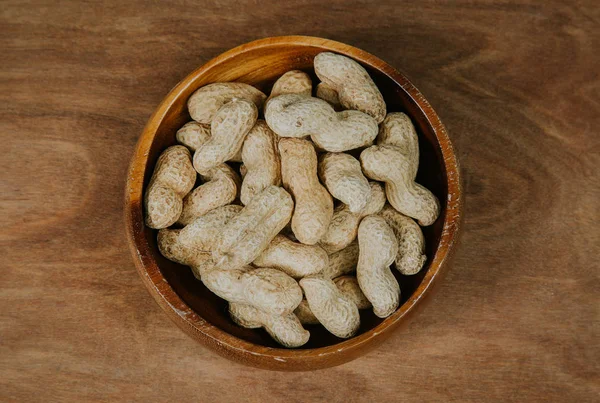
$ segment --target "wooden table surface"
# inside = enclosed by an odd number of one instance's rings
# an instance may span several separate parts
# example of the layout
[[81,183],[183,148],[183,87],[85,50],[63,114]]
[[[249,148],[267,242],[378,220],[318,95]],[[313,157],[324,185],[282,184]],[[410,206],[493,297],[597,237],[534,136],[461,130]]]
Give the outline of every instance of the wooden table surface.
[[[599,220],[600,216],[600,9],[594,1],[419,1],[410,5],[387,1],[330,1],[327,8],[317,1],[236,1],[190,2],[101,2],[3,1],[0,10],[0,136],[0,254],[3,266],[0,281],[0,402],[119,401],[229,402],[234,401],[338,402],[371,401],[518,401],[597,402],[600,398]],[[403,331],[398,331],[377,350],[344,366],[309,373],[277,373],[248,368],[223,359],[187,337],[164,314],[142,286],[126,244],[122,210],[126,170],[139,133],[160,99],[185,75],[219,53],[255,38],[296,33],[326,37],[364,48],[402,70],[427,97],[445,123],[461,159],[466,193],[464,232],[454,265],[430,305]]]

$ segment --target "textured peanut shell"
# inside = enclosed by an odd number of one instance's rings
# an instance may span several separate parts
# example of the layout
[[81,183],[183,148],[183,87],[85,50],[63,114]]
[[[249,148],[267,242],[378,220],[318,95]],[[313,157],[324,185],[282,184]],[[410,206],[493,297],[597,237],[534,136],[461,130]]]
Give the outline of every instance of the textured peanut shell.
[[260,267],[272,267],[280,270],[296,279],[322,272],[329,264],[329,258],[327,252],[317,245],[307,245],[293,241],[283,235],[277,235],[265,250],[254,260],[253,264]]
[[364,68],[357,62],[347,57],[329,52],[322,52],[315,57],[314,62],[314,66],[315,72],[319,79],[337,92],[340,102],[344,108],[354,110],[361,111],[373,117],[378,123],[382,122],[386,114],[386,105],[382,95],[370,76]]
[[312,92],[312,80],[308,74],[299,70],[293,70],[285,73],[275,82],[271,91],[269,98],[272,98],[284,94],[296,94],[306,96],[311,96]]
[[358,230],[359,258],[357,268],[357,277],[361,290],[373,306],[373,311],[379,318],[384,318],[392,314],[399,307],[400,297],[400,287],[389,267],[397,256],[398,246],[395,234],[383,218],[379,216],[371,215],[364,218],[361,222]]
[[339,111],[343,109],[343,108],[340,102],[339,97],[336,91],[331,87],[325,83],[322,82],[317,85],[316,90],[316,97],[324,100],[330,104],[334,109],[334,110]]
[[395,259],[395,268],[405,275],[413,275],[419,272],[422,268],[427,259],[425,252],[425,240],[421,229],[417,223],[412,219],[398,212],[390,206],[385,206],[379,214],[383,217],[394,232],[398,241],[398,253]]
[[231,82],[225,82],[223,83],[217,83],[209,84],[195,91],[190,97],[187,104],[189,113],[193,120],[203,124],[210,124],[220,108],[227,103],[235,99],[244,99],[255,104],[257,109],[261,109],[267,96],[257,89],[247,84]]
[[311,310],[306,299],[303,299],[296,309],[295,309],[294,313],[299,320],[301,324],[306,325],[311,325],[320,323],[318,319],[314,315]]
[[360,158],[364,173],[369,178],[385,182],[385,188],[387,199],[394,208],[401,213],[417,220],[421,226],[427,226],[433,224],[439,215],[440,209],[439,201],[429,190],[415,182],[409,160],[397,147],[389,145],[376,145],[366,149],[361,153]]
[[325,270],[321,274],[324,278],[333,279],[340,276],[354,272],[357,266],[359,257],[359,246],[357,242],[353,242],[345,248],[339,251],[329,255],[329,264]]
[[362,173],[360,162],[349,154],[341,153],[327,153],[320,156],[319,160],[318,171],[319,177],[332,196],[346,204],[351,212],[357,213],[364,209],[371,196],[371,188],[368,181]]
[[187,147],[192,152],[194,152],[211,138],[210,125],[206,124],[202,124],[195,121],[191,121],[182,126],[176,133],[176,138],[177,142]]
[[347,205],[342,204],[335,208],[333,216],[327,231],[318,244],[330,254],[331,254],[344,248],[356,239],[359,222],[364,216],[378,213],[383,207],[386,201],[385,193],[382,185],[377,182],[370,182],[370,189],[371,187],[370,197],[365,207],[358,213],[352,213],[349,209]]
[[401,112],[394,112],[388,114],[381,124],[377,140],[377,144],[382,145],[390,145],[394,146],[405,155],[411,169],[410,176],[414,179],[417,173],[419,164],[419,151],[418,136],[415,128],[412,122],[408,116]]
[[311,311],[323,326],[331,333],[340,338],[347,338],[353,336],[357,331],[360,325],[360,316],[357,306],[339,290],[331,280],[318,277],[304,277],[300,283]]
[[176,229],[162,229],[158,232],[157,241],[158,247],[161,254],[168,259],[177,263],[190,266],[194,275],[197,279],[201,279],[201,274],[207,270],[213,267],[212,257],[210,253],[200,248],[189,247],[181,242],[181,234],[182,230]]
[[240,213],[230,220],[217,237],[213,249],[213,258],[218,268],[225,269],[234,269],[248,264],[255,260],[267,247],[273,239],[285,226],[290,220],[294,206],[291,196],[282,187],[270,186],[256,196],[244,207]]
[[258,115],[258,111],[255,105],[251,102],[241,99],[235,99],[230,102],[222,106],[214,116],[211,125],[211,137],[208,141],[198,148],[194,155],[193,162],[194,168],[201,174],[205,174],[211,169],[233,158],[240,150],[245,138],[256,122]]
[[317,98],[304,96],[296,94],[284,94],[269,100],[265,107],[265,119],[270,128],[281,137],[300,138],[310,136],[314,143],[321,149],[332,152],[340,152],[370,145],[378,134],[378,123],[367,114],[354,110],[343,111],[338,113],[327,102]]
[[193,187],[197,176],[192,166],[190,152],[183,146],[173,146],[166,149],[159,157],[149,184],[146,190],[144,201],[146,209],[146,225],[151,228],[158,229],[165,228],[175,223],[182,212],[183,199]]
[[310,333],[302,327],[301,323],[294,314],[280,315],[270,315],[246,304],[230,303],[229,308],[230,315],[235,323],[243,327],[250,328],[254,328],[263,327],[276,342],[285,347],[291,348],[303,346],[309,339]]
[[295,280],[278,270],[270,268],[253,268],[248,265],[234,270],[224,270],[217,268],[208,271],[202,274],[202,281],[207,288],[218,296],[230,302],[248,304],[270,314],[281,315],[292,313],[302,300],[302,291]]
[[225,225],[244,208],[238,205],[226,205],[210,211],[204,215],[197,218],[184,227],[180,232],[179,241],[182,247],[186,248],[199,250],[207,252],[211,252],[216,238]]
[[211,169],[200,177],[205,182],[195,189],[184,198],[182,212],[177,222],[182,225],[187,225],[195,219],[203,215],[216,208],[227,205],[236,199],[241,183],[239,175],[227,164],[221,164],[216,167]]
[[333,280],[336,286],[344,296],[350,300],[356,305],[359,310],[371,308],[373,306],[370,302],[366,297],[360,288],[356,276],[350,275],[347,275],[338,277]]
[[281,186],[281,176],[280,161],[278,147],[278,137],[267,125],[263,120],[258,120],[255,125],[248,134],[242,148],[242,159],[244,168],[246,172],[242,183],[240,197],[241,202],[245,205],[256,195],[270,185]]
[[281,160],[281,169],[283,185],[294,196],[295,206],[292,218],[291,227],[295,236],[300,242],[310,245],[316,244],[326,232],[333,214],[333,201],[331,195],[320,183],[317,176],[317,158],[315,149],[309,141],[300,139],[284,138],[279,140],[279,149]]

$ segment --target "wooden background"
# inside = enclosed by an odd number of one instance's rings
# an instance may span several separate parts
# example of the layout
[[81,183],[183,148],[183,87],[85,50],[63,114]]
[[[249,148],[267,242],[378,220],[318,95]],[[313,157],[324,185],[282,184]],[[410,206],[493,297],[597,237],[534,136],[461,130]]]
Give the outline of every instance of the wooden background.
[[[600,212],[600,10],[595,1],[420,1],[416,2],[368,1],[303,1],[108,2],[4,1],[0,4],[0,258],[0,402],[111,401],[317,401],[340,402],[367,401],[557,401],[598,402],[600,393],[599,224]],[[432,302],[406,331],[397,332],[380,349],[346,365],[310,373],[277,373],[248,368],[226,361],[185,336],[163,313],[142,286],[126,245],[122,214],[125,174],[137,137],[156,105],[180,79],[209,59],[234,46],[257,38],[287,34],[315,35],[345,42],[369,51],[401,69],[428,98],[446,124],[462,163],[467,199],[462,243],[453,268]]]

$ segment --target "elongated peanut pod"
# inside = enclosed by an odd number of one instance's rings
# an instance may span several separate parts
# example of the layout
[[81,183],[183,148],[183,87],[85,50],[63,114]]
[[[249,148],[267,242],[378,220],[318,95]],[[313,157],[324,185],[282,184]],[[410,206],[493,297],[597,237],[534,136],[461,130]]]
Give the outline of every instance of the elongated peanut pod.
[[359,310],[371,308],[373,306],[370,302],[366,297],[360,288],[356,276],[352,275],[345,275],[336,278],[333,280],[336,286],[342,294],[356,305]]
[[190,192],[184,199],[182,212],[177,222],[182,225],[186,225],[201,216],[218,207],[224,206],[234,201],[237,195],[241,185],[241,180],[238,174],[227,164],[221,164],[216,167],[209,170],[200,178],[206,182]]
[[270,268],[260,268],[256,269],[247,266],[232,270],[224,270],[217,268],[208,271],[202,274],[201,278],[206,287],[218,296],[230,302],[249,304],[267,313],[278,315],[287,314],[293,312],[302,300],[302,291],[295,280],[278,270]]
[[206,124],[202,124],[195,121],[191,121],[182,126],[176,133],[176,138],[177,142],[187,147],[192,152],[194,152],[211,138],[210,125]]
[[411,168],[410,175],[414,181],[416,176],[419,164],[419,151],[418,136],[415,128],[412,122],[408,116],[401,112],[394,112],[388,114],[381,124],[377,140],[377,145],[391,145],[397,147],[406,157]]
[[257,194],[269,186],[274,185],[281,186],[281,174],[277,135],[273,133],[263,120],[258,120],[247,136],[242,149],[242,159],[246,173],[241,187],[240,200],[245,205]]
[[180,230],[180,234],[178,242],[185,248],[205,251],[210,252],[213,246],[214,240],[226,224],[244,208],[238,205],[226,205],[212,210],[205,214],[197,218]]
[[306,299],[303,299],[294,312],[301,324],[306,325],[317,324],[321,323],[314,315],[311,310]]
[[187,104],[190,115],[195,121],[204,124],[210,124],[219,109],[224,105],[234,99],[244,99],[254,103],[257,109],[261,109],[267,96],[257,89],[245,83],[225,82],[221,83],[215,83],[204,86],[194,92],[189,99]]
[[357,242],[353,242],[345,248],[329,255],[329,264],[325,270],[320,274],[325,278],[332,279],[355,271],[358,263],[359,255],[359,246]]
[[201,274],[213,267],[212,258],[211,253],[200,248],[189,247],[181,242],[182,234],[183,230],[175,229],[161,229],[158,234],[157,238],[157,242],[160,253],[165,257],[170,260],[180,264],[190,266],[194,275],[197,279],[201,279]]
[[253,264],[260,267],[272,267],[280,270],[296,279],[319,273],[323,271],[329,264],[329,259],[326,251],[316,245],[307,245],[295,242],[282,235],[277,235],[265,250],[254,260]]
[[306,277],[300,280],[300,285],[304,291],[310,309],[322,325],[330,332],[336,336],[342,338],[348,338],[355,334],[360,324],[360,317],[357,306],[349,299],[341,293],[331,280],[318,277]]
[[315,72],[319,79],[337,92],[341,104],[347,109],[354,109],[368,114],[374,118],[379,123],[384,119],[386,112],[386,104],[379,90],[365,69],[357,62],[345,56],[328,52],[322,52],[315,57],[314,62]]
[[385,206],[379,214],[383,217],[394,232],[398,241],[398,253],[395,259],[395,268],[405,275],[413,275],[419,272],[422,268],[427,259],[425,252],[425,240],[421,229],[417,223],[412,219],[398,212],[390,206]]
[[272,240],[285,226],[290,220],[294,206],[291,196],[282,187],[270,186],[256,196],[233,218],[226,224],[215,241],[213,252],[213,258],[218,268],[225,269],[234,269],[248,264],[255,260],[267,247]]
[[343,108],[340,102],[339,97],[337,93],[333,88],[322,82],[317,85],[316,90],[316,97],[324,100],[330,104],[334,109],[335,111],[339,111],[343,109]]
[[158,229],[165,228],[175,223],[181,214],[183,205],[183,199],[193,187],[197,176],[192,166],[190,152],[183,146],[173,146],[166,149],[159,157],[149,184],[146,190],[144,199],[146,211],[146,225],[151,228]]
[[351,212],[357,213],[364,209],[371,196],[371,188],[368,181],[362,173],[360,162],[349,154],[341,153],[325,153],[319,158],[318,173],[321,180],[332,196],[346,204]]
[[399,212],[419,221],[420,225],[427,226],[433,224],[439,215],[440,207],[438,199],[426,188],[414,182],[409,161],[404,154],[394,146],[386,145],[370,146],[361,153],[360,158],[364,173],[368,178],[386,182],[386,195],[391,205]]
[[377,122],[370,116],[356,110],[349,110],[336,113],[331,105],[321,99],[294,94],[284,94],[269,100],[265,108],[265,119],[270,128],[281,137],[287,137],[300,138],[310,136],[314,143],[321,149],[332,152],[340,152],[354,149],[372,144],[378,132]]
[[312,92],[312,80],[308,74],[299,70],[291,70],[282,75],[274,84],[270,94],[269,99],[284,94],[297,94],[311,97]]
[[310,245],[317,243],[326,232],[333,214],[333,201],[331,195],[320,183],[317,176],[317,158],[315,149],[309,141],[298,139],[283,138],[279,142],[279,148],[281,159],[281,168],[283,185],[294,196],[295,206],[291,226],[293,233],[300,242]]
[[236,303],[229,303],[229,312],[234,322],[243,327],[250,328],[254,328],[263,327],[276,342],[283,346],[288,348],[299,347],[305,344],[309,339],[311,333],[304,329],[298,319],[294,314],[280,315],[271,315],[261,311],[249,305]]
[[193,162],[194,167],[199,173],[204,174],[213,168],[233,158],[240,150],[246,136],[256,122],[258,115],[258,111],[255,105],[251,102],[241,99],[235,99],[221,107],[214,117],[211,124],[211,130],[212,136],[208,141],[198,148],[194,155]]
[[364,218],[359,226],[358,232],[359,254],[359,259],[357,267],[357,279],[363,293],[372,304],[375,315],[382,318],[389,316],[398,308],[400,300],[400,288],[389,267],[397,256],[398,246],[396,238],[392,230],[382,217],[372,215]]
[[377,182],[371,182],[370,185],[371,190],[369,199],[365,207],[358,213],[351,212],[348,206],[344,204],[336,207],[331,221],[327,231],[318,244],[330,254],[338,251],[344,248],[356,239],[358,228],[360,221],[364,216],[377,213],[384,207],[386,200],[385,192],[382,185]]

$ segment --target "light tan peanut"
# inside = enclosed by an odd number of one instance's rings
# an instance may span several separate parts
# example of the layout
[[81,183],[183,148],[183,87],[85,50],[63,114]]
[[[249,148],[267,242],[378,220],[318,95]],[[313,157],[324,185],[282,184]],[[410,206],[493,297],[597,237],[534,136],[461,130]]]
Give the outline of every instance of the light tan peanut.
[[415,128],[412,122],[408,116],[401,112],[394,112],[388,114],[380,126],[380,130],[377,139],[377,144],[382,145],[389,145],[397,147],[406,157],[411,168],[410,176],[414,179],[416,176],[419,164],[419,151],[418,136]]
[[368,181],[363,175],[360,162],[349,154],[341,153],[327,153],[320,156],[318,168],[319,177],[332,196],[346,204],[351,212],[357,213],[364,209],[371,196],[371,188]]
[[237,173],[228,164],[221,164],[216,167],[211,169],[200,177],[205,182],[195,189],[184,198],[182,212],[177,222],[182,225],[186,225],[201,216],[214,209],[228,204],[234,201],[237,195],[241,180]]
[[327,253],[321,247],[314,245],[307,245],[293,241],[282,235],[277,235],[265,250],[254,260],[253,264],[260,267],[272,267],[280,270],[296,279],[322,272],[329,265],[329,259]]
[[297,94],[307,96],[311,96],[312,92],[312,80],[308,74],[299,70],[293,70],[287,72],[280,77],[274,84],[270,94],[269,99],[283,94]]
[[187,147],[192,152],[194,152],[211,138],[210,125],[206,124],[202,124],[195,121],[190,121],[180,128],[176,133],[176,138],[177,142]]
[[184,248],[204,251],[210,253],[216,238],[225,225],[244,208],[238,205],[226,205],[212,210],[192,221],[182,229],[180,231],[179,242]]
[[219,109],[211,123],[211,130],[212,136],[208,141],[198,148],[194,155],[193,162],[194,167],[199,173],[203,174],[226,161],[230,160],[239,152],[248,133],[256,122],[258,115],[258,111],[255,105],[251,102],[241,99],[234,99]]
[[317,175],[317,159],[316,152],[312,144],[308,140],[283,138],[279,142],[279,148],[281,159],[281,168],[283,185],[294,196],[295,206],[292,218],[291,227],[295,236],[300,242],[310,245],[317,243],[327,230],[333,214],[333,201],[331,196],[319,181]]
[[354,335],[360,325],[360,317],[357,306],[339,290],[331,280],[315,276],[311,276],[300,279],[300,285],[304,291],[310,309],[314,315],[325,328],[331,333],[340,338],[347,338]]
[[317,85],[316,90],[316,97],[324,100],[328,102],[334,109],[334,110],[339,111],[343,109],[343,108],[340,102],[339,97],[337,93],[333,88],[322,82]]
[[361,290],[357,280],[356,276],[350,275],[346,275],[338,277],[333,280],[336,286],[344,296],[345,296],[355,304],[359,310],[363,309],[367,309],[372,307],[372,305]]
[[319,320],[315,317],[310,308],[306,299],[303,299],[294,312],[301,324],[305,325],[320,324]]
[[240,213],[230,220],[216,238],[213,250],[213,256],[216,266],[222,269],[234,269],[248,264],[255,260],[267,247],[273,239],[285,226],[290,220],[294,206],[291,196],[282,187],[270,186],[257,195],[244,207]]
[[145,195],[146,219],[146,225],[151,228],[158,229],[165,228],[175,223],[182,212],[183,199],[193,187],[197,176],[193,168],[189,151],[183,146],[173,146],[166,149],[159,157]]
[[322,52],[315,57],[314,62],[314,66],[315,72],[319,79],[337,92],[340,102],[344,108],[361,111],[370,115],[379,123],[383,121],[386,113],[386,104],[379,90],[365,69],[357,62],[345,56],[328,52]]
[[231,82],[225,82],[221,83],[215,83],[204,86],[195,91],[190,97],[187,104],[191,118],[199,123],[210,124],[220,108],[234,99],[244,99],[254,103],[257,109],[261,109],[267,96],[257,89],[247,84]]
[[189,248],[180,241],[182,229],[161,229],[158,234],[157,239],[158,247],[161,254],[168,259],[180,264],[190,266],[195,277],[200,280],[203,272],[213,267],[212,257],[210,253],[199,248]]
[[287,137],[300,138],[310,136],[314,143],[321,149],[332,152],[340,152],[370,145],[377,135],[378,129],[377,123],[370,115],[354,110],[343,111],[336,113],[328,103],[318,98],[304,96],[296,94],[284,94],[269,100],[265,107],[265,119],[270,128],[281,137]]
[[357,267],[357,279],[363,293],[372,304],[375,315],[382,318],[389,316],[397,309],[400,301],[400,288],[389,267],[395,259],[398,249],[397,241],[393,231],[382,217],[371,215],[364,218],[359,226],[358,234],[359,252],[359,259]]
[[302,299],[302,291],[296,281],[281,271],[271,268],[253,268],[248,265],[237,269],[229,270],[223,270],[218,268],[202,273],[201,280],[207,288],[218,296],[230,302],[248,304],[270,314],[281,315],[292,313],[300,303]]
[[274,134],[263,120],[258,120],[247,136],[242,149],[242,158],[246,172],[242,185],[240,198],[241,202],[245,205],[257,194],[270,185],[281,186],[281,174],[279,153],[277,144],[279,138]]
[[241,178],[244,179],[247,173],[247,170],[246,166],[242,163],[239,168]]
[[229,303],[229,309],[230,315],[235,323],[243,327],[250,328],[256,328],[263,327],[275,341],[283,346],[288,348],[299,347],[305,344],[309,339],[311,333],[304,329],[298,319],[294,314],[280,315],[270,315],[255,308],[249,305],[234,303]]
[[391,205],[399,212],[417,220],[421,226],[426,226],[433,224],[439,215],[440,209],[439,201],[429,190],[415,182],[409,160],[397,147],[389,145],[376,145],[366,149],[361,153],[360,158],[364,173],[369,178],[385,182],[386,196]]
[[398,212],[390,206],[385,206],[379,214],[383,217],[394,232],[398,241],[398,253],[395,259],[395,268],[405,275],[413,275],[419,272],[422,268],[427,259],[425,252],[425,240],[421,229],[417,223],[412,219]]
[[353,242],[343,249],[329,255],[329,265],[321,274],[324,278],[333,279],[340,276],[354,272],[357,266],[359,257],[359,246],[357,242]]
[[327,231],[318,244],[330,254],[331,254],[344,248],[356,239],[358,228],[360,221],[364,216],[378,213],[383,207],[386,201],[385,193],[381,184],[377,182],[370,182],[371,194],[365,208],[358,213],[353,213],[349,210],[348,206],[343,204],[337,207],[334,211],[333,217]]

